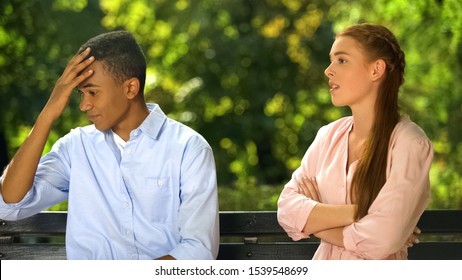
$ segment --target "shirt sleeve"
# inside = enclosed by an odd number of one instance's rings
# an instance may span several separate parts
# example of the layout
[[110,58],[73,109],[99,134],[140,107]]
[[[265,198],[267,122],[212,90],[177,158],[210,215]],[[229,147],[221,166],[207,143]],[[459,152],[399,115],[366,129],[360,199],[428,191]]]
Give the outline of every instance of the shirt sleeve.
[[345,249],[351,251],[364,259],[382,259],[398,251],[402,248],[415,227],[419,219],[429,202],[430,194],[429,171],[433,156],[433,146],[426,136],[415,137],[415,133],[406,133],[392,143],[388,159],[388,177],[386,183],[369,209],[368,214],[357,222],[345,227],[343,231]]
[[308,233],[303,231],[309,216],[312,210],[318,202],[304,195],[299,193],[297,183],[295,179],[303,176],[312,177],[316,175],[316,169],[325,135],[326,127],[322,127],[319,131],[315,139],[308,149],[304,156],[300,167],[294,171],[291,179],[284,187],[280,195],[278,202],[277,218],[280,225],[287,233],[289,237],[296,241],[304,238],[308,238],[311,233]]
[[[0,193],[0,218],[6,220],[17,220],[26,218],[45,210],[54,205],[67,199],[68,195],[68,180],[66,176],[69,164],[64,155],[66,149],[65,145],[66,139],[62,138],[55,144],[50,152],[41,158],[34,179],[33,185],[20,202],[14,203],[5,203]],[[3,180],[0,177],[0,182]]]
[[201,149],[197,152],[187,152],[181,168],[180,193],[181,202],[179,212],[179,227],[181,239],[179,244],[169,254],[177,259],[195,259],[199,260],[216,259],[218,253],[219,241],[219,226],[218,203],[216,172],[214,157],[211,149],[207,144],[207,147]]

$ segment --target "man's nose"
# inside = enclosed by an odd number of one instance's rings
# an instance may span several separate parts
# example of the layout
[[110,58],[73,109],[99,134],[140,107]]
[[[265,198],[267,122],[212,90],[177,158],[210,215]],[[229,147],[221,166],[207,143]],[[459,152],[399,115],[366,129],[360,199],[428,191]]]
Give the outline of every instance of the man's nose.
[[86,94],[82,94],[82,95],[79,107],[82,112],[84,112],[89,111],[92,107],[92,105],[89,99]]

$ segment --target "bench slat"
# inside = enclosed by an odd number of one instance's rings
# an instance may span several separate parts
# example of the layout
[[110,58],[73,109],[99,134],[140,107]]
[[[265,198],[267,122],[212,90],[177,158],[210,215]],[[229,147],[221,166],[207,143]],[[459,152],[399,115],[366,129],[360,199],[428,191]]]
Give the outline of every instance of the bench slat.
[[[306,243],[302,244],[294,243],[282,243],[278,244],[220,244],[220,249],[217,260],[222,260],[244,259],[253,260],[276,260],[280,259],[289,260],[296,260],[311,259],[317,248],[318,244],[314,244]],[[4,260],[62,260],[66,259],[65,244],[5,244],[1,246],[2,252],[8,252],[0,254],[0,258]],[[409,249],[409,259],[414,260],[462,260],[462,244],[453,242],[424,242]]]
[[234,212],[220,212],[220,235],[241,235],[264,234],[286,234],[282,228],[279,224],[277,220],[276,212],[272,211],[267,211],[255,212],[257,211],[241,212],[236,211]]
[[423,232],[431,233],[435,232],[444,233],[462,233],[462,210],[428,210],[423,213],[420,219],[418,225]]
[[220,260],[234,260],[236,259],[243,260],[308,260],[312,258],[319,244],[311,243],[298,243],[293,242],[289,243],[267,244],[220,244],[219,253],[217,259]]
[[[277,222],[277,215],[275,211],[262,212],[258,211],[244,212],[231,211],[227,212],[220,212],[220,230],[221,238],[218,259],[252,259],[259,260],[282,259],[292,260],[303,259],[311,259],[318,246],[318,241],[314,238],[297,242],[292,242]],[[65,252],[64,237],[66,228],[67,212],[43,212],[26,219],[12,222],[8,221],[0,221],[0,259],[28,259],[32,260],[39,259],[44,260],[65,259]],[[426,210],[421,218],[418,225],[422,229],[421,243],[409,249],[409,259],[422,260],[435,260],[462,259],[462,210]],[[58,236],[58,238],[47,238],[51,236]],[[43,241],[52,243],[37,243]]]
[[1,248],[0,257],[1,260],[66,260],[66,252],[64,244],[2,244],[0,247]]
[[[278,244],[260,244],[256,245],[252,244],[220,244],[220,251],[217,259],[226,260],[238,259],[261,260],[276,260],[280,259],[289,260],[308,260],[312,258],[319,244],[302,243],[280,243]],[[408,250],[408,258],[411,260],[462,260],[462,243],[458,242],[443,242],[425,242],[414,246]]]
[[[220,231],[222,235],[283,234],[285,233],[277,221],[276,212],[272,211],[264,212],[220,212]],[[26,219],[12,222],[2,220],[0,223],[0,235],[15,234],[23,233],[64,234],[66,229],[67,212],[43,212]],[[423,232],[431,233],[436,232],[443,233],[447,232],[452,233],[457,232],[462,234],[462,210],[426,210],[422,216],[418,224]]]
[[16,221],[0,221],[0,235],[17,234],[65,234],[66,230],[67,212],[42,212],[28,218]]
[[408,258],[412,260],[462,260],[462,242],[450,242],[440,241],[436,242],[430,241],[420,243],[408,249]]

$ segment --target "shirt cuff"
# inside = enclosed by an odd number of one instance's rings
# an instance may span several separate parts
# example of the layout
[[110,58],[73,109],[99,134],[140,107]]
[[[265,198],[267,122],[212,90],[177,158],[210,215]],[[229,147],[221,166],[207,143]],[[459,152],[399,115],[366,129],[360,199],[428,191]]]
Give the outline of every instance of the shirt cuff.
[[353,238],[352,229],[351,229],[353,225],[349,225],[349,226],[344,227],[343,232],[343,241],[345,249],[349,251],[356,251],[356,243],[354,239]]
[[308,233],[303,231],[306,224],[308,218],[312,210],[319,202],[313,200],[305,197],[302,199],[294,197],[290,200],[285,201],[284,205],[280,205],[278,211],[278,219],[280,224],[291,238],[295,241],[297,241],[304,238],[308,238],[311,233]]

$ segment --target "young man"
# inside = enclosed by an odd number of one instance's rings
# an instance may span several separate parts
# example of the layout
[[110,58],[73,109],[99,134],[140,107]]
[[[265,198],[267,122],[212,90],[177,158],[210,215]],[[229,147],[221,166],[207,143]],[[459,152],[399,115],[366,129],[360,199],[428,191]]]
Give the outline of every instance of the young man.
[[[130,33],[121,30],[100,35],[91,39],[81,47],[77,55],[70,60],[30,133],[1,177],[0,219],[15,220],[28,217],[64,200],[68,199],[68,217],[66,239],[67,259],[213,259],[217,256],[219,239],[218,206],[215,165],[212,150],[204,138],[188,127],[168,118],[156,104],[146,104],[143,96],[146,70],[145,58],[139,46]],[[56,142],[51,151],[41,158],[45,144],[52,126],[66,107],[73,90],[77,87],[81,96],[80,109],[87,114],[93,125],[76,128]]]

